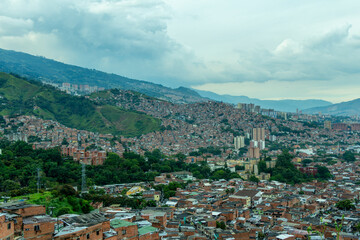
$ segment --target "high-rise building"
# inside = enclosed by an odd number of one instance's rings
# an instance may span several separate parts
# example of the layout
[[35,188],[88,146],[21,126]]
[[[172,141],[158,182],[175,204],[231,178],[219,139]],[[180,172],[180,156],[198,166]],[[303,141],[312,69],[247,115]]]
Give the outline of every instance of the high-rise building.
[[243,104],[242,103],[238,103],[237,106],[237,108],[241,110],[242,108],[243,110]]
[[258,147],[261,149],[259,150],[264,150],[265,148],[265,141],[261,140],[259,141],[258,142]]
[[236,136],[238,137],[234,137],[234,146],[235,150],[237,150],[245,146],[245,137],[243,136]]
[[269,141],[276,141],[276,136],[274,135],[270,135],[269,137]]
[[253,128],[252,135],[252,139],[256,141],[261,141],[259,140],[265,141],[265,129],[263,128]]
[[248,150],[248,157],[251,158],[256,158],[256,159],[260,158],[260,149],[258,148],[254,148],[250,147]]
[[324,121],[324,128],[326,129],[330,129],[328,130],[332,129],[331,121]]
[[258,141],[252,140],[250,142],[250,147],[254,148],[258,147]]
[[278,115],[278,117],[282,119],[287,120],[287,113],[285,112],[279,112]]

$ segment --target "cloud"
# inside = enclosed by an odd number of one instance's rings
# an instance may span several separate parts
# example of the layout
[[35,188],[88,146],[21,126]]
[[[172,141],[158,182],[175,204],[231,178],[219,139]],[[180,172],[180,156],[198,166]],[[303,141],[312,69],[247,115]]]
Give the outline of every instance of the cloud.
[[[299,82],[303,86],[317,82],[328,82],[339,86],[341,81],[360,87],[357,79],[360,69],[360,39],[359,34],[360,21],[355,7],[335,1],[321,1],[317,2],[306,0],[300,3],[278,0],[271,2],[258,0],[251,2],[231,0],[227,2],[216,0],[207,1],[145,0],[2,0],[0,11],[0,47],[44,56],[68,63],[115,73],[129,77],[151,81],[174,87],[181,85],[204,86],[208,83],[229,85],[228,92],[232,91],[231,87],[248,85],[257,88],[253,83],[289,84]],[[304,11],[310,16],[304,18]],[[354,6],[359,1],[351,1]],[[247,95],[239,89],[238,93]],[[321,8],[325,3],[327,8]],[[264,9],[259,9],[260,4]]]
[[[350,74],[356,69],[360,70],[360,59],[358,41],[358,36],[350,34],[351,25],[345,25],[312,39],[300,42],[290,39],[285,39],[272,50],[263,50],[255,52],[250,52],[239,54],[239,65],[244,64],[249,72],[258,74],[250,79],[258,81],[281,80],[288,81],[295,80],[309,80],[314,81],[331,79],[335,76]],[[348,69],[354,69],[351,71]]]
[[23,19],[15,18],[4,16],[0,16],[0,35],[15,36],[21,35],[27,32],[32,29],[33,25],[33,21],[30,19]]
[[146,1],[140,0],[83,0],[79,1],[57,0],[48,1],[44,0],[4,0],[1,5],[6,7],[0,9],[0,23],[10,26],[5,28],[0,25],[0,47],[28,52],[37,55],[41,55],[70,63],[133,77],[165,83],[170,80],[176,81],[181,79],[180,72],[186,76],[194,66],[194,57],[191,52],[184,48],[168,36],[166,22],[170,17],[167,4],[160,0],[150,0]]
[[304,99],[311,98],[316,99],[320,98],[336,102],[354,99],[359,97],[358,92],[360,88],[360,38],[358,35],[351,33],[352,25],[346,24],[331,29],[324,33],[320,33],[313,37],[301,41],[297,41],[292,39],[285,39],[271,50],[245,51],[238,52],[239,59],[237,64],[242,67],[235,69],[229,69],[227,72],[229,78],[219,82],[200,84],[193,84],[193,87],[200,90],[212,91],[220,94],[243,95],[260,98],[273,99],[280,99],[289,98]]

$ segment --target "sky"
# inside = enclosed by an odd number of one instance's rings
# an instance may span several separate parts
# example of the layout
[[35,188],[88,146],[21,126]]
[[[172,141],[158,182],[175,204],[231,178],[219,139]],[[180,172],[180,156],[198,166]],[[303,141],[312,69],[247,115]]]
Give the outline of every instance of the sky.
[[201,90],[211,91],[219,94],[242,95],[263,99],[324,99],[335,103],[360,98],[360,0],[304,0],[300,1],[278,0],[254,0],[250,1],[236,0],[78,0],[0,0],[0,48],[25,52],[80,66],[117,74],[131,78],[145,80],[171,87],[183,86]]

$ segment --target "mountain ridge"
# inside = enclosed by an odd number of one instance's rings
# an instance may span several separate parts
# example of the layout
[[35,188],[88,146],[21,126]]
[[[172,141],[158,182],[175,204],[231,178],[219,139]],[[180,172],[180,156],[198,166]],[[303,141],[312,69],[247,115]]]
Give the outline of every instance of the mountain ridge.
[[332,103],[321,100],[263,100],[241,96],[220,95],[213,93],[184,87],[172,88],[142,80],[132,79],[111,73],[107,73],[93,69],[89,69],[67,64],[53,60],[48,59],[44,57],[35,56],[25,53],[8,50],[0,49],[0,71],[10,73],[14,73],[27,78],[57,83],[62,83],[66,82],[80,85],[85,84],[107,88],[118,88],[124,90],[130,90],[142,93],[149,96],[175,103],[184,103],[205,102],[210,100],[221,101],[234,104],[240,103],[252,103],[259,105],[263,108],[270,108],[278,111],[293,112],[297,109],[301,110],[316,107],[328,105]]
[[207,91],[197,90],[195,89],[201,96],[213,99],[219,101],[228,102],[233,104],[242,103],[251,103],[259,105],[263,108],[267,108],[274,109],[278,111],[291,112],[296,112],[296,109],[302,110],[314,107],[323,106],[327,106],[333,103],[326,101],[317,99],[297,100],[288,99],[282,100],[263,100],[255,98],[251,98],[246,96],[242,96],[222,95]]
[[30,54],[8,50],[0,49],[0,72],[14,73],[27,78],[56,83],[88,84],[106,88],[118,88],[126,90],[131,90],[143,93],[147,95],[176,103],[186,103],[206,101],[208,100],[203,98],[200,95],[191,89],[181,87],[174,89],[146,81],[133,79],[114,74],[67,64],[53,60],[44,57],[34,56]]
[[311,108],[305,110],[304,112],[307,113],[313,114],[321,112],[322,114],[326,114],[338,116],[347,116],[360,115],[360,98],[352,100],[334,104],[328,106]]

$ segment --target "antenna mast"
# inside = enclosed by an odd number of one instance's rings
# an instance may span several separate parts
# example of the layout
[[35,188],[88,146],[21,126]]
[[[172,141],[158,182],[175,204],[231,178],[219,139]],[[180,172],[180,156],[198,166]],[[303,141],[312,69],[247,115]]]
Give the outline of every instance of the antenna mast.
[[40,170],[42,169],[38,168],[37,169],[37,193],[39,193],[40,189]]
[[84,163],[82,163],[82,182],[81,189],[81,193],[85,193],[87,191],[86,184],[86,167]]

